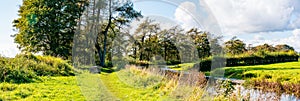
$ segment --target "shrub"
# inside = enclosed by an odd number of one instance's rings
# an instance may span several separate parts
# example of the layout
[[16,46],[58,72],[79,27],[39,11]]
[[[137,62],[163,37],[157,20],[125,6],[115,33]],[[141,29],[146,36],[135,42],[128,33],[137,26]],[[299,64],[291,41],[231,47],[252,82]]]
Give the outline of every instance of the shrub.
[[25,54],[21,55],[18,55],[14,58],[8,58],[0,57],[0,82],[11,82],[16,83],[31,82],[36,80],[40,80],[38,76],[71,76],[75,75],[75,73],[74,68],[65,61],[59,58],[57,58],[49,56],[35,56],[31,54]]
[[26,60],[25,59],[21,59],[17,58],[18,59],[7,59],[4,65],[3,63],[2,66],[0,68],[1,75],[0,76],[0,82],[12,82],[16,83],[27,82],[31,82],[35,79],[38,79],[37,75],[31,70],[23,66],[22,65],[22,64],[16,62],[16,61],[20,62],[18,61],[26,62]]

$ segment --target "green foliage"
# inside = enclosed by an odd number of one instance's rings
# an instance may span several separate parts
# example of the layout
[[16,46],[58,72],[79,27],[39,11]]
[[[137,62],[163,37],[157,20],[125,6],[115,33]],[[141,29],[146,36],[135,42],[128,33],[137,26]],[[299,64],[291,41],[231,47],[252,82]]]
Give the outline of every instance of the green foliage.
[[240,54],[246,51],[246,47],[245,49],[246,44],[242,41],[238,39],[235,38],[237,37],[233,37],[232,39],[226,42],[225,43],[225,50],[227,54],[235,55]]
[[57,56],[64,58],[68,58],[71,54],[72,45],[75,28],[77,24],[76,20],[78,20],[84,10],[85,6],[86,6],[87,2],[86,0],[24,0],[22,5],[20,6],[19,13],[20,18],[14,20],[14,26],[19,32],[13,36],[15,37],[15,42],[19,44],[19,48],[23,51],[34,52],[41,52],[45,55]]
[[[268,64],[285,62],[289,62],[298,61],[298,57],[299,57],[297,53],[293,51],[283,52],[285,51],[279,52],[271,52],[259,51],[255,53],[247,53],[236,55],[227,55],[225,58],[221,57],[211,57],[203,59],[199,61],[200,69],[200,71],[210,71],[211,68],[215,68],[225,66],[225,65],[229,67],[234,66],[244,66],[255,65]],[[224,65],[222,64],[219,66],[211,67],[212,63],[215,63],[219,61],[220,63],[224,63]]]
[[199,30],[195,28],[193,28],[186,33],[191,36],[198,52],[198,57],[201,58],[205,58],[210,56],[211,55],[210,51],[211,49],[210,44],[208,40],[208,34],[207,34],[208,32],[197,31]]
[[29,55],[18,55],[14,58],[0,58],[0,60],[3,64],[0,65],[0,73],[1,71],[0,80],[2,82],[12,82],[17,83],[32,82],[36,80],[40,80],[38,76],[71,76],[75,75],[75,72],[73,67],[69,65],[66,61],[62,60],[62,59],[49,56],[35,56],[31,54],[27,54]]
[[[116,36],[120,33],[120,28],[124,28],[124,27],[128,26],[129,23],[135,19],[140,19],[138,18],[143,17],[140,12],[136,11],[133,6],[133,4],[131,1],[121,2],[117,0],[102,1],[102,0],[98,1],[94,0],[95,1],[92,1],[90,6],[92,6],[87,9],[87,13],[90,10],[95,13],[88,13],[86,17],[87,17],[85,22],[89,23],[91,18],[94,22],[89,25],[85,25],[88,27],[92,27],[90,28],[86,28],[88,33],[89,32],[96,32],[94,33],[93,33],[96,37],[95,47],[97,51],[100,63],[100,66],[104,67],[105,65],[105,61],[109,54],[111,55],[112,54],[108,52],[112,47],[112,42]],[[106,23],[100,25],[98,24],[101,18],[102,21],[104,18]],[[106,13],[102,13],[102,14],[99,12],[103,10],[109,11]],[[108,5],[99,6],[94,4],[106,4]],[[94,28],[93,29],[94,25],[99,25]],[[97,27],[96,31],[93,30]],[[97,18],[94,17],[97,16]],[[106,15],[101,15],[104,14]]]
[[[0,82],[11,82],[18,83],[27,82],[31,82],[38,78],[36,74],[31,70],[25,67],[23,63],[22,65],[22,62],[26,62],[28,60],[24,59],[16,59],[2,58],[0,61],[6,61],[1,65],[0,70],[1,73],[0,78]],[[27,63],[29,64],[33,63],[31,62]]]
[[74,68],[66,61],[60,58],[58,58],[50,56],[35,56],[31,54],[26,54],[28,55],[20,55],[16,56],[16,58],[25,59],[29,60],[27,62],[25,61],[22,63],[21,61],[21,64],[24,64],[23,66],[29,69],[34,71],[38,76],[74,76],[75,74]]
[[251,53],[246,53],[234,56],[229,56],[225,59],[227,59],[226,66],[233,66],[250,65],[267,64],[276,63],[285,62],[298,61],[298,57],[300,57],[296,54],[297,53],[293,51],[285,52],[275,52],[261,51],[257,51],[259,52]]

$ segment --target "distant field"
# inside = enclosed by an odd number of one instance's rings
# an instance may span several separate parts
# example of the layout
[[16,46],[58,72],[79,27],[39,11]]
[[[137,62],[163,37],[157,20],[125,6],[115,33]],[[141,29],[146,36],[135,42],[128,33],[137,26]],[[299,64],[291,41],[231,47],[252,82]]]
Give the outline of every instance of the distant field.
[[[285,83],[283,82],[291,83],[295,83],[300,84],[300,61],[296,62],[291,62],[279,63],[262,65],[246,66],[225,67],[223,68],[225,71],[225,75],[223,76],[230,78],[242,79],[247,80],[251,79],[262,80],[267,80],[273,82],[278,82]],[[184,71],[189,69],[192,68],[195,63],[185,63],[176,65],[172,66],[170,66],[168,67],[174,70],[182,70]],[[210,75],[210,72],[205,72],[206,76]]]
[[267,79],[268,81],[277,82],[282,82],[296,83],[300,83],[300,62],[287,62],[285,63],[280,63],[264,65],[246,66],[227,67],[223,68],[225,69],[225,76],[230,78],[247,79]]

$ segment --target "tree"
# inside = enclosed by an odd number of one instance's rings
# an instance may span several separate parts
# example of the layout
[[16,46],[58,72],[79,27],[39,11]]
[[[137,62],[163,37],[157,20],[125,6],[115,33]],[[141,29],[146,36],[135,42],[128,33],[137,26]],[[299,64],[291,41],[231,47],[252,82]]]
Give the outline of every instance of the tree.
[[271,45],[270,45],[266,43],[262,45],[259,45],[253,48],[252,50],[256,52],[259,51],[264,51],[271,52],[275,52],[276,50],[276,48]]
[[226,42],[225,43],[225,49],[226,53],[233,55],[241,54],[242,53],[246,51],[246,47],[245,49],[246,44],[242,41],[238,39],[235,38],[237,37],[233,37],[232,39]]
[[[146,59],[145,56],[144,57],[146,51],[151,51],[151,48],[146,43],[146,41],[151,42],[151,39],[155,39],[156,38],[152,38],[152,36],[158,33],[159,28],[159,24],[155,24],[155,23],[153,24],[154,21],[149,19],[150,18],[146,18],[146,20],[145,20],[141,23],[139,25],[135,32],[136,36],[138,40],[137,39],[137,43],[139,47],[139,51],[140,55],[139,56],[139,60],[143,60]],[[149,58],[148,56],[147,58]]]
[[133,20],[142,17],[141,12],[139,12],[133,9],[133,3],[129,1],[121,2],[123,1],[115,0],[90,0],[90,5],[86,11],[84,17],[83,15],[82,20],[80,23],[81,25],[86,27],[85,32],[91,33],[96,36],[94,43],[95,48],[100,62],[100,66],[104,66],[107,55],[111,56],[109,51],[111,50],[112,46],[112,42],[114,39],[120,32],[124,27],[128,26],[129,23]]
[[294,48],[286,44],[281,44],[283,45],[276,45],[275,47],[277,51],[282,51],[286,52],[291,51],[295,51]]
[[218,37],[214,37],[210,39],[211,54],[214,55],[222,55],[223,53],[222,47],[219,43],[220,39],[221,41],[222,36],[216,36]]
[[193,28],[191,29],[187,32],[189,36],[190,35],[191,36],[198,51],[198,54],[199,58],[203,58],[207,57],[211,55],[210,51],[211,47],[210,49],[210,44],[208,38],[208,32],[198,31],[198,29],[197,28]]
[[66,59],[71,56],[73,38],[76,24],[77,26],[76,20],[78,20],[82,14],[87,4],[87,0],[23,0],[23,3],[19,10],[19,16],[21,17],[13,21],[14,27],[18,30],[17,34],[13,35],[15,38],[15,42],[20,45],[17,46],[23,51],[32,52],[36,53],[41,52],[45,55],[49,55],[59,57]]

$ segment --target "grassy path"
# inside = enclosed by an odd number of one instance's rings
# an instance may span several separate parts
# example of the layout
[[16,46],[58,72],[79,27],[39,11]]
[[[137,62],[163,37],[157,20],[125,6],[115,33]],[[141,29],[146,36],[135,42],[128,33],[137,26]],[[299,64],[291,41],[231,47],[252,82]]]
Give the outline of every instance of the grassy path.
[[78,84],[79,88],[80,86],[81,92],[86,98],[86,100],[91,101],[113,101],[117,100],[115,96],[114,96],[107,90],[106,86],[105,86],[100,78],[100,74],[96,74],[84,73],[83,74],[77,75]]
[[112,72],[114,73],[106,74],[101,74],[101,79],[106,87],[107,87],[109,91],[117,97],[125,101],[133,100],[133,99],[137,101],[146,101],[144,100],[150,101],[167,100],[167,96],[162,95],[158,89],[150,88],[136,88],[132,86],[128,85],[120,80],[119,79],[117,72]]

